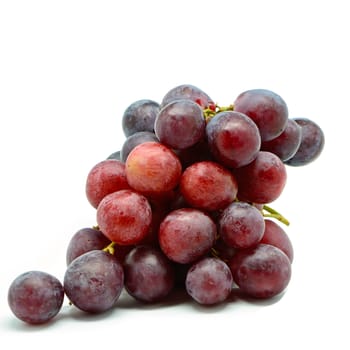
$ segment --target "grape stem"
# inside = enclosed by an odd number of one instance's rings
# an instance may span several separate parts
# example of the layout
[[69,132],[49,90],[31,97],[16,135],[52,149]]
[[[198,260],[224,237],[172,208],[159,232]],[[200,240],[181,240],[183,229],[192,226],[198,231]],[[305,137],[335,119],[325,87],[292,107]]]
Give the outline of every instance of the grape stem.
[[[262,214],[263,216],[268,218],[268,217],[277,219],[279,221],[288,226],[290,225],[290,222],[281,214],[274,209],[268,206],[269,205],[264,205],[263,207]],[[267,213],[263,212],[266,211]]]
[[232,104],[228,106],[219,106],[217,103],[215,106],[215,110],[214,110],[209,107],[205,108],[203,111],[204,119],[206,120],[206,124],[207,123],[218,113],[226,111],[233,111],[234,109],[234,105]]
[[114,255],[115,249],[115,247],[116,243],[114,242],[112,242],[102,250],[112,255]]

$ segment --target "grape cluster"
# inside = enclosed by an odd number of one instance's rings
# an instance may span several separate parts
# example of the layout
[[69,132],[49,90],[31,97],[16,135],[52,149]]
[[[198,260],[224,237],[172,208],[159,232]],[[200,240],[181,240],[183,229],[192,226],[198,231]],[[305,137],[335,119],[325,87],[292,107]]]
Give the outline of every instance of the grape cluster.
[[160,301],[168,296],[174,288],[183,288],[198,304],[209,305],[225,302],[235,287],[248,296],[256,298],[270,298],[284,291],[291,278],[291,266],[293,259],[293,248],[289,238],[279,222],[289,225],[287,219],[269,205],[280,196],[285,186],[287,177],[286,166],[302,166],[314,161],[320,154],[324,145],[324,133],[314,121],[303,118],[289,119],[286,103],[278,94],[265,89],[255,89],[241,93],[231,105],[224,107],[217,105],[205,92],[194,86],[186,84],[171,89],[160,103],[147,99],[134,102],[126,109],[122,119],[122,127],[126,138],[121,149],[95,165],[86,176],[86,198],[96,210],[97,227],[81,229],[73,235],[67,247],[66,260],[67,267],[62,284],[56,277],[42,271],[29,271],[16,278],[9,288],[8,299],[10,308],[19,319],[32,324],[45,323],[54,317],[62,306],[65,294],[73,306],[90,313],[104,312],[114,307],[123,290],[139,301],[148,303]]

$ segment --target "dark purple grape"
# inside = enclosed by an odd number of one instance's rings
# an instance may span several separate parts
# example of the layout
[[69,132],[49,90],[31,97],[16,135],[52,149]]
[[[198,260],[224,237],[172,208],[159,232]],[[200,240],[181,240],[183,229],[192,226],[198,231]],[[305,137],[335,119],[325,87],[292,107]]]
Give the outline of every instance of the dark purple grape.
[[173,264],[159,249],[148,246],[137,246],[126,256],[124,264],[125,278],[125,288],[130,295],[139,300],[146,302],[153,302],[161,300],[171,292],[175,283],[175,277]]
[[184,84],[175,87],[169,91],[164,97],[161,106],[163,107],[172,102],[179,99],[187,99],[197,103],[203,109],[210,108],[215,111],[215,104],[211,98],[203,91],[197,87],[189,84]]
[[284,162],[293,157],[297,151],[300,145],[301,141],[302,132],[301,127],[297,124],[295,120],[289,118],[286,127],[282,133],[276,138],[269,141],[263,142],[262,141],[261,150],[268,151],[277,155]]
[[283,191],[287,177],[285,166],[278,156],[270,152],[260,151],[254,161],[243,167],[235,169],[234,173],[238,182],[238,198],[241,200],[253,203],[262,204],[269,203],[277,199]]
[[144,131],[154,132],[154,122],[158,113],[160,108],[158,103],[154,101],[147,99],[143,99],[134,102],[126,109],[123,115],[122,120],[122,126],[125,136],[129,136],[137,132]]
[[286,161],[286,164],[292,166],[301,166],[306,165],[318,158],[324,148],[325,138],[323,131],[318,124],[313,121],[309,119],[303,118],[294,118],[295,122],[301,127],[301,142],[299,147],[297,151],[293,157]]
[[121,161],[125,163],[127,158],[129,154],[136,146],[145,142],[159,142],[159,141],[157,137],[153,132],[145,131],[141,131],[133,134],[128,137],[127,138],[124,142],[122,147],[120,157],[121,155]]
[[225,111],[217,114],[211,119],[206,128],[206,132],[210,149],[217,161],[228,167],[237,168],[248,164],[254,160],[260,150],[261,142],[259,131],[255,123],[244,114],[233,111]]
[[47,322],[57,315],[62,306],[64,298],[64,291],[61,282],[55,277],[45,272],[37,271],[29,271],[18,276],[12,283],[9,288],[8,295],[8,303],[11,310],[18,319],[30,324],[41,324]]
[[291,278],[291,263],[286,254],[279,249],[269,244],[260,244],[253,248],[238,251],[228,263],[232,273],[235,282],[246,295],[257,298],[270,298],[282,292],[287,286]]
[[243,202],[234,202],[224,209],[218,221],[219,227],[219,234],[224,242],[230,247],[242,249],[253,247],[259,243],[263,236],[265,227],[265,223],[264,218],[259,210],[250,204]]
[[234,103],[234,110],[245,114],[253,120],[257,125],[259,129],[262,141],[268,141],[277,137],[282,133],[286,126],[288,118],[288,109],[284,100],[277,94],[269,90],[263,89],[253,89],[241,93],[236,99]]
[[233,278],[230,269],[225,262],[219,259],[207,257],[197,262],[188,270],[185,283],[187,293],[196,301],[201,304],[208,305],[213,305],[225,301],[232,291]]
[[100,230],[92,228],[82,228],[74,234],[69,243],[67,248],[66,255],[66,264],[68,265],[77,257],[89,251],[94,250],[100,250],[108,246],[111,242]]
[[172,211],[168,214],[162,222],[160,226],[158,235],[160,247],[167,257],[173,261],[184,264],[192,263],[202,257],[209,252],[215,241],[217,231],[216,226],[212,219],[206,214],[200,210],[189,208],[183,208]]
[[64,289],[67,296],[71,302],[78,308],[86,312],[95,313],[103,312],[109,310],[114,306],[122,291],[124,283],[124,273],[121,263],[112,255],[101,250],[95,250],[86,253],[73,260],[67,269],[64,278]]
[[206,124],[202,110],[198,104],[190,100],[181,99],[172,102],[164,106],[160,111],[155,121],[155,132],[160,142],[169,147],[175,149],[185,149],[194,145],[205,137],[205,128]]
[[120,161],[121,159],[121,152],[119,151],[115,151],[117,152],[114,152],[107,157],[107,159],[114,159]]
[[291,262],[293,262],[294,254],[293,247],[291,241],[285,231],[278,224],[271,220],[265,219],[265,229],[264,234],[260,242],[261,243],[273,245],[281,250],[287,255]]

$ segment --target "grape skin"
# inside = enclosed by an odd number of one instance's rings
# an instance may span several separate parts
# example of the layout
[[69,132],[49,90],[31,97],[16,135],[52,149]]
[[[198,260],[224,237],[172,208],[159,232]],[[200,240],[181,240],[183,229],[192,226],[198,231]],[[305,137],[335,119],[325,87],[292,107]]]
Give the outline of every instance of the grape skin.
[[152,219],[152,211],[148,200],[142,195],[131,190],[122,190],[108,195],[102,200],[97,209],[97,222],[99,227],[109,240],[121,245],[132,245],[140,243],[147,235],[151,227]]
[[217,304],[226,300],[232,291],[233,278],[230,269],[225,262],[216,258],[208,257],[202,259],[191,266],[187,273],[185,284],[187,293],[197,302],[204,305],[210,305]]
[[199,210],[191,208],[184,208],[171,211],[162,222],[160,226],[158,236],[160,247],[166,256],[171,260],[178,263],[185,264],[191,263],[202,257],[209,252],[215,241],[217,232],[215,224],[210,217],[203,212]]
[[263,216],[256,207],[244,202],[234,202],[224,209],[218,222],[219,226],[219,233],[224,242],[229,246],[235,248],[244,249],[252,247],[258,244],[261,240],[263,236],[265,228],[265,222]]
[[261,145],[261,140],[258,128],[253,121],[244,114],[233,111],[219,112],[207,123],[206,131],[209,147],[216,160],[227,167],[236,168],[246,165],[253,161],[257,155]]
[[175,277],[173,265],[160,250],[154,247],[146,246],[137,246],[126,256],[124,264],[125,278],[125,288],[130,295],[139,300],[146,302],[153,302],[161,300],[171,292],[175,283]]
[[102,249],[106,247],[111,243],[109,239],[99,230],[92,228],[82,228],[74,234],[69,243],[67,248],[66,255],[66,264],[68,265],[77,257],[89,251]]
[[75,306],[83,311],[93,313],[98,313],[106,311],[112,308],[115,304],[120,295],[124,285],[124,272],[121,263],[112,255],[106,252],[99,250],[95,250],[86,253],[75,259],[67,268],[64,278],[64,289],[66,294],[69,299]]
[[201,161],[203,162],[198,162],[186,168],[182,175],[180,183],[180,191],[187,203],[194,207],[210,211],[223,209],[235,199],[238,191],[236,179],[231,172],[216,162],[208,161]]
[[172,102],[163,107],[160,111],[155,121],[155,132],[160,141],[167,146],[174,149],[185,149],[194,145],[204,137],[206,123],[201,109],[198,104],[190,100],[181,99]]
[[112,159],[108,159],[100,162],[93,167],[88,174],[85,189],[87,198],[91,205],[95,208],[97,208],[102,199],[107,195],[116,191],[130,188],[126,177],[125,164],[120,161]]
[[128,106],[123,115],[122,120],[122,126],[125,136],[127,137],[137,132],[144,131],[154,132],[154,122],[159,111],[160,107],[158,103],[152,100],[147,99],[143,99],[134,102]]
[[30,324],[42,324],[49,321],[58,314],[62,306],[64,298],[64,291],[61,282],[55,277],[45,272],[39,271],[29,271],[17,277],[11,284],[8,291],[8,303],[11,310],[18,319]]
[[288,109],[284,100],[277,94],[272,91],[265,89],[251,89],[253,90],[248,90],[240,94],[236,99],[234,103],[234,107],[235,111],[243,113],[252,119],[256,124],[258,126],[262,141],[268,141],[277,137],[282,133],[286,126],[288,118]]
[[288,286],[291,276],[291,263],[286,254],[279,249],[269,244],[259,244],[255,247],[238,251],[228,263],[232,273],[235,282],[246,295],[256,298],[270,298],[282,292]]
[[319,125],[313,121],[309,119],[305,118],[294,118],[295,122],[301,127],[301,132],[302,134],[300,146],[294,156],[287,161],[286,160],[286,164],[292,166],[301,166],[306,165],[312,162],[318,158],[322,151],[324,147],[325,141],[325,137],[323,132]]

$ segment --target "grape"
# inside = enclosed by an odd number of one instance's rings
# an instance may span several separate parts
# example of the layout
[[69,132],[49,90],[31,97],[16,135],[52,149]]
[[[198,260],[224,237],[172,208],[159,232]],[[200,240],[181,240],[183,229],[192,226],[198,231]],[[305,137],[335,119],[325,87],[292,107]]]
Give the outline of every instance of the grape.
[[202,110],[198,104],[190,100],[181,99],[172,102],[163,107],[160,111],[155,121],[155,132],[160,141],[167,146],[174,149],[185,149],[192,146],[201,140],[205,134],[205,127],[206,125]]
[[125,163],[126,160],[129,154],[136,146],[145,142],[159,142],[159,141],[157,137],[154,133],[147,131],[140,131],[142,132],[137,132],[129,136],[124,142],[121,151],[121,161]]
[[301,138],[301,143],[297,151],[293,157],[286,161],[286,164],[293,166],[300,166],[308,164],[318,158],[322,151],[324,147],[325,139],[324,134],[321,128],[313,121],[309,119],[303,118],[296,118],[295,121],[301,128],[302,137]]
[[253,120],[257,125],[259,129],[262,141],[268,141],[277,137],[282,133],[286,126],[288,118],[288,109],[284,100],[277,94],[272,91],[265,89],[253,89],[241,93],[236,99],[234,103],[234,110],[245,114]]
[[215,241],[217,231],[216,226],[210,217],[203,212],[199,210],[191,208],[183,208],[172,211],[168,214],[162,222],[160,226],[158,236],[160,247],[167,257],[173,261],[184,264],[191,263],[202,257],[209,252]]
[[117,152],[114,152],[107,157],[107,159],[112,159],[119,160],[120,162],[121,158],[121,152],[119,151],[115,151]]
[[68,265],[77,257],[89,251],[103,249],[111,243],[110,241],[100,230],[92,228],[82,228],[74,234],[69,243],[67,248],[66,255],[66,264]]
[[260,151],[254,161],[246,166],[235,170],[234,173],[238,182],[238,198],[245,201],[255,203],[262,204],[271,202],[277,199],[283,191],[286,181],[287,176],[285,167],[281,160],[275,154],[268,152]]
[[289,259],[286,254],[279,249],[269,244],[260,244],[255,247],[238,251],[228,263],[232,273],[235,282],[246,295],[257,298],[270,298],[282,292],[288,286],[291,276],[291,264]]
[[126,161],[126,174],[127,180],[130,186],[137,191],[149,196],[163,194],[174,189],[178,184],[180,180],[182,171],[181,162],[172,150],[160,143],[152,142],[146,142],[135,147],[130,153]]
[[282,133],[278,137],[273,139],[269,141],[262,142],[261,150],[271,152],[277,155],[282,161],[286,161],[294,156],[300,146],[302,133],[301,128],[296,121],[292,119],[288,119],[286,127]]
[[87,177],[86,184],[86,195],[88,200],[93,207],[96,208],[104,197],[108,194],[112,193],[119,190],[124,189],[130,188],[126,177],[125,166],[123,162],[116,160],[111,159],[107,160],[104,160],[95,165],[90,171]]
[[211,161],[202,161],[194,164],[190,166],[183,172],[180,183],[180,189],[185,201],[194,207],[211,211],[222,209],[232,202],[236,198],[237,190],[237,183],[235,178],[230,171],[219,164]]
[[75,259],[68,267],[65,273],[64,280],[64,290],[71,303],[83,311],[93,313],[98,313],[106,311],[112,308],[115,304],[121,293],[124,283],[124,273],[121,263],[112,255],[101,250],[93,250],[82,255]]
[[210,108],[215,111],[215,104],[211,98],[203,91],[197,87],[189,84],[184,84],[175,87],[169,91],[164,97],[161,106],[163,107],[172,102],[176,100],[183,99],[188,99],[196,103],[204,109],[206,108]]
[[144,131],[154,132],[154,122],[160,108],[158,103],[154,101],[147,99],[143,99],[134,102],[126,109],[123,115],[122,120],[122,126],[125,136],[127,137],[137,132]]
[[233,278],[230,269],[225,262],[219,259],[207,257],[195,263],[189,270],[187,274],[185,284],[187,293],[196,301],[201,304],[208,305],[213,305],[225,301],[232,291]]
[[254,122],[244,114],[233,111],[225,111],[217,114],[211,119],[207,125],[206,132],[210,149],[216,159],[225,166],[236,168],[246,165],[253,161],[257,155],[261,145],[261,141],[259,131]]
[[55,277],[45,272],[39,271],[29,271],[17,277],[11,284],[8,291],[8,303],[11,310],[18,319],[30,324],[42,324],[49,321],[58,314],[62,306],[64,298],[64,291],[61,282]]
[[293,247],[291,242],[285,231],[278,224],[271,220],[265,219],[265,229],[264,234],[260,242],[261,243],[273,245],[283,251],[288,257],[291,262],[293,262],[294,254]]
[[224,209],[218,222],[219,226],[219,233],[224,242],[230,247],[242,249],[245,248],[249,248],[258,244],[263,237],[265,226],[264,218],[257,208],[245,202],[234,202]]
[[140,243],[146,236],[151,228],[152,216],[152,211],[148,200],[142,195],[130,190],[122,190],[108,195],[102,200],[97,209],[97,222],[99,227],[109,240],[121,245],[132,245]]
[[124,263],[125,279],[125,287],[128,293],[138,300],[149,302],[153,302],[161,300],[171,292],[175,283],[175,277],[173,265],[160,250],[149,246],[137,246],[127,255]]

